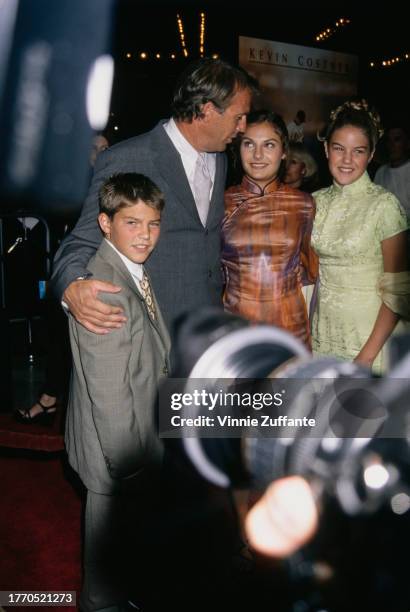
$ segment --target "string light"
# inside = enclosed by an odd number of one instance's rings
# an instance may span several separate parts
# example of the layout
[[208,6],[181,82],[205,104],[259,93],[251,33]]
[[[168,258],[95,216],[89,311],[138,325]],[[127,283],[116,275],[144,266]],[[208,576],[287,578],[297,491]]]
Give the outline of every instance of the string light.
[[204,50],[205,30],[205,13],[201,12],[200,17],[201,18],[200,25],[200,45],[199,47],[200,57],[204,57]]
[[376,61],[372,60],[368,65],[372,68],[389,67],[393,66],[402,62],[409,61],[410,57],[410,53],[404,53],[400,56],[396,56],[392,58]]
[[177,21],[180,38],[182,50],[184,55],[184,57],[188,57],[188,52],[185,41],[185,37],[182,20],[179,15],[178,13],[177,16]]
[[351,23],[350,19],[346,18],[339,18],[336,23],[334,27],[329,27],[324,30],[315,37],[315,38],[317,42],[321,42],[332,36],[337,32],[338,28],[344,27],[350,24]]
[[[205,42],[206,26],[205,28],[206,14],[201,11],[200,16],[199,48],[199,53],[200,57],[204,57],[205,51]],[[189,56],[188,46],[187,48],[183,22],[180,13],[176,15],[177,20],[177,24],[182,52],[185,58]],[[139,54],[139,58],[143,60],[148,59],[148,53],[144,51]],[[176,53],[169,53],[165,55],[170,59],[174,60],[177,58]],[[155,59],[161,59],[161,53],[155,53]],[[216,59],[220,56],[218,54],[214,54],[212,58]],[[127,52],[126,57],[131,59],[131,54]]]

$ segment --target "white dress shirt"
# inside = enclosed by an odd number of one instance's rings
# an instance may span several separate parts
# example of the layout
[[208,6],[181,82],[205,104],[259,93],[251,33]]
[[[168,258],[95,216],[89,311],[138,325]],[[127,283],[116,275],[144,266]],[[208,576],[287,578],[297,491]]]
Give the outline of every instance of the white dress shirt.
[[374,178],[374,182],[379,185],[392,192],[399,200],[406,212],[408,218],[410,221],[410,160],[397,167],[392,167],[388,164],[382,165],[377,171]]
[[[195,169],[199,153],[186,139],[179,130],[173,118],[171,118],[164,124],[164,128],[167,134],[180,155],[183,166],[193,195],[195,193],[193,184]],[[215,180],[216,160],[216,153],[203,153],[205,162],[212,182],[210,197],[212,197],[213,188]]]
[[119,256],[127,268],[133,278],[139,292],[142,294],[140,286],[140,281],[142,281],[144,270],[144,268],[142,264],[132,262],[131,260],[124,255],[106,238],[104,239],[110,246]]

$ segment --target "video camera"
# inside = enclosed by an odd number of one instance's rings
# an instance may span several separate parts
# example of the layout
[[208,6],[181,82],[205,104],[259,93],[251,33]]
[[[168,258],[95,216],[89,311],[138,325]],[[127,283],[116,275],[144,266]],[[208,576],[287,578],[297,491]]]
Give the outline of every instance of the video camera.
[[[162,437],[182,437],[187,451],[199,471],[220,486],[228,486],[236,478],[230,474],[229,463],[223,464],[224,453],[220,452],[209,473],[204,466],[211,467],[212,446],[239,448],[236,440],[241,438],[240,473],[248,475],[248,483],[263,488],[276,478],[296,474],[321,482],[323,488],[337,497],[343,509],[349,514],[371,512],[387,499],[396,507],[396,495],[407,495],[410,459],[410,422],[408,418],[408,402],[410,387],[410,351],[397,361],[385,377],[378,377],[362,366],[332,358],[312,358],[303,345],[288,333],[273,327],[251,325],[246,321],[214,309],[206,309],[189,317],[179,327],[176,340],[177,364],[173,379],[179,383],[167,382],[162,392],[162,406],[169,402],[170,411],[163,411],[160,427]],[[178,413],[174,428],[169,428],[169,416]],[[410,337],[400,337],[398,343],[407,342],[410,349]],[[185,395],[190,398],[188,403],[175,402]],[[204,421],[211,416],[213,423]],[[267,396],[270,405],[264,405]],[[202,460],[198,462],[199,448]]]
[[[302,562],[304,581],[308,565],[313,576],[313,561],[328,556],[341,516],[351,525],[360,525],[361,538],[371,528],[372,534],[359,551],[345,539],[340,545],[335,569],[346,555],[345,565],[354,568],[359,562],[362,575],[359,586],[365,589],[374,609],[399,610],[410,601],[408,585],[402,574],[407,552],[404,542],[409,533],[410,483],[410,424],[408,414],[410,391],[410,335],[397,337],[390,342],[390,369],[386,376],[377,376],[359,365],[330,358],[314,358],[292,335],[273,327],[254,325],[216,309],[205,309],[181,320],[176,333],[176,364],[174,376],[160,393],[160,435],[165,438],[181,438],[186,454],[199,473],[210,482],[223,487],[247,487],[261,491],[272,482],[284,476],[301,475],[311,484],[322,512],[321,526],[318,541],[326,541],[321,551],[315,550],[310,563]],[[274,398],[276,393],[287,399],[278,405],[260,406],[264,395]],[[384,541],[391,537],[389,545],[395,548],[394,560],[387,560]],[[366,580],[362,571],[364,550],[366,564],[373,569]],[[350,576],[342,589],[345,597],[355,580]],[[241,401],[245,395],[259,401],[243,405]],[[389,582],[381,586],[377,582],[380,571]],[[237,400],[235,404],[225,402],[226,395]],[[261,426],[264,419],[271,419],[268,427]],[[226,426],[228,416],[234,425]],[[310,421],[315,425],[303,426]]]

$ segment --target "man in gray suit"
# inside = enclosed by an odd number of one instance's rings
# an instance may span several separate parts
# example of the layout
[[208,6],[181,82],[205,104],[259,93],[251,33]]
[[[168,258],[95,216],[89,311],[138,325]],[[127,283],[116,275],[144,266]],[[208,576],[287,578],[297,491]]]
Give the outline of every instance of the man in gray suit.
[[73,359],[73,369],[65,437],[69,461],[87,488],[84,552],[84,577],[80,606],[86,612],[103,609],[107,612],[120,612],[131,591],[125,576],[131,569],[133,578],[143,579],[136,567],[135,555],[144,556],[138,527],[147,530],[148,507],[157,493],[155,479],[161,460],[162,450],[155,431],[155,405],[159,382],[168,372],[169,337],[143,265],[159,239],[161,211],[164,204],[162,193],[147,177],[134,173],[115,175],[104,184],[100,192],[100,213],[98,220],[105,237],[87,269],[101,280],[121,287],[121,292],[103,296],[111,305],[121,307],[127,318],[125,325],[103,336],[90,332],[70,315],[69,325]]
[[164,318],[169,328],[179,314],[207,305],[221,305],[222,282],[220,268],[220,226],[223,215],[223,198],[226,175],[226,161],[223,152],[228,144],[245,126],[255,85],[248,73],[221,60],[203,59],[189,66],[178,82],[173,96],[173,117],[169,120],[160,122],[152,131],[120,143],[104,152],[98,158],[90,190],[77,225],[61,246],[55,258],[53,280],[55,288],[78,321],[90,331],[102,334],[125,323],[121,308],[105,304],[97,298],[98,291],[115,292],[120,288],[108,283],[101,283],[96,273],[93,280],[87,279],[87,263],[101,241],[101,235],[96,222],[98,190],[105,179],[117,172],[139,172],[151,178],[164,193],[166,204],[162,222],[162,235],[160,243],[147,264]]

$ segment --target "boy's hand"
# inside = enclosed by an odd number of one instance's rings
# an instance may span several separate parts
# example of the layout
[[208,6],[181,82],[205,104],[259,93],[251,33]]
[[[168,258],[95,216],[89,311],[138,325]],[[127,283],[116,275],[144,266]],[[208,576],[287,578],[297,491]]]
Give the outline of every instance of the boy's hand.
[[63,300],[77,321],[90,331],[99,334],[107,334],[111,329],[120,328],[125,323],[126,319],[121,308],[108,305],[97,298],[98,292],[117,293],[121,291],[121,287],[115,285],[111,283],[95,280],[75,280],[68,286],[63,295]]

